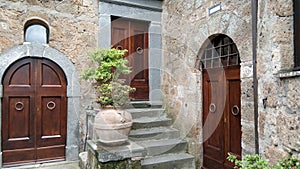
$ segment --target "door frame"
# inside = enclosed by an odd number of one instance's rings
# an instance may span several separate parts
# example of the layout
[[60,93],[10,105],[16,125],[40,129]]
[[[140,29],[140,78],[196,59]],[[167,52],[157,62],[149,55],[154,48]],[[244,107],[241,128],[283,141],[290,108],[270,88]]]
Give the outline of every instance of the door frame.
[[[65,55],[57,50],[46,45],[39,44],[35,43],[25,43],[22,45],[16,46],[8,50],[0,55],[0,61],[1,59],[0,68],[0,99],[2,100],[3,94],[3,88],[2,83],[3,77],[7,69],[18,60],[27,57],[46,58],[52,61],[58,65],[63,71],[65,75],[67,82],[67,94],[66,92],[67,100],[67,125],[66,148],[66,161],[78,161],[79,145],[79,122],[80,98],[80,89],[79,78],[74,65]],[[2,166],[2,140],[0,140],[0,169]],[[0,110],[0,119],[2,114],[2,108]],[[0,107],[2,107],[2,101],[0,103]],[[0,120],[0,126],[2,125]]]
[[161,1],[149,1],[146,5],[145,3],[125,1],[120,2],[119,0],[101,0],[99,3],[99,13],[98,46],[100,48],[111,48],[111,17],[113,16],[130,19],[143,21],[149,23],[149,28],[148,39],[149,43],[148,50],[148,56],[149,78],[149,101],[151,105],[161,105],[162,103],[161,78],[162,66],[162,55],[161,24],[161,18],[162,6]]

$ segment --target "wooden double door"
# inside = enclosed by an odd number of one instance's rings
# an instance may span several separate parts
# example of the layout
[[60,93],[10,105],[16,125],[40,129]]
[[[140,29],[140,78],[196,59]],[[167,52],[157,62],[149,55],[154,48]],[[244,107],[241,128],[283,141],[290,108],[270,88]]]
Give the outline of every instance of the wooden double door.
[[241,95],[240,82],[240,70],[239,66],[231,66],[233,67],[210,69],[204,70],[203,75],[203,142],[203,169],[232,169],[233,165],[226,159],[229,153],[238,156],[240,159],[241,153],[241,116],[240,99]]
[[148,22],[144,22],[115,17],[112,17],[111,32],[111,42],[113,48],[122,49],[127,49],[128,51],[125,56],[128,60],[128,66],[132,67],[132,72],[128,75],[123,76],[122,78],[125,79],[125,83],[126,83],[132,87],[137,88],[135,92],[131,94],[131,98],[135,100],[149,100],[149,79],[148,56],[148,30],[149,24]]
[[66,89],[66,81],[64,73],[56,64],[49,60],[45,59],[30,58],[26,58],[16,62],[7,70],[3,79],[2,121],[2,140],[3,166],[13,166],[25,163],[34,163],[57,160],[65,160],[65,158],[67,106]]

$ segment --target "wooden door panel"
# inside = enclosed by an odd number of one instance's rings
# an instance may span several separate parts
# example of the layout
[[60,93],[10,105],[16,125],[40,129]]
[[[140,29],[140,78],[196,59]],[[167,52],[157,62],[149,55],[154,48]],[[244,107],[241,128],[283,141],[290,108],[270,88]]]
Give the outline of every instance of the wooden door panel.
[[204,166],[209,169],[214,168],[220,168],[223,164],[224,160],[223,158],[224,146],[223,139],[224,141],[223,124],[223,108],[222,99],[224,95],[223,90],[222,80],[223,78],[222,73],[217,70],[212,71],[206,71],[203,78],[204,82],[204,88],[203,92],[204,98],[203,107],[204,105],[203,120],[204,124],[203,128],[204,144],[203,143],[204,149]]
[[3,166],[6,167],[14,166],[19,165],[22,163],[34,163],[36,158],[36,154],[35,151],[37,151],[33,148],[25,148],[27,149],[23,149],[7,150],[3,150]]
[[64,108],[64,104],[67,103],[65,99],[61,97],[42,97],[41,112],[41,116],[37,117],[39,122],[37,126],[37,146],[40,147],[59,145],[65,145],[66,133],[66,112]]
[[241,155],[241,122],[240,103],[240,99],[239,101],[240,95],[240,80],[235,80],[233,81],[229,81],[230,102],[229,106],[230,108],[228,115],[229,117],[229,140],[230,144],[228,144],[229,150],[227,151],[235,155]]
[[2,141],[3,161],[3,165],[13,165],[20,162],[31,162],[35,160],[34,145],[35,140],[34,129],[35,128],[33,115],[34,113],[34,81],[32,77],[34,69],[33,68],[35,63],[28,59],[24,59],[16,63],[7,70],[5,75],[3,79],[3,91],[4,91],[2,103]]
[[131,32],[133,32],[131,38],[132,45],[131,45],[133,56],[130,61],[132,65],[133,68],[131,84],[131,87],[137,88],[135,92],[131,94],[131,97],[137,100],[148,100],[149,98],[149,77],[148,70],[149,72],[148,65],[148,26],[146,23],[136,22],[131,22]]
[[9,108],[8,117],[9,121],[8,122],[8,139],[9,141],[18,140],[28,140],[30,137],[30,128],[31,124],[30,117],[30,97],[9,97],[9,105],[11,105]]
[[64,108],[67,100],[62,97],[57,96],[53,97],[45,96],[47,97],[41,97],[41,109],[40,116],[37,117],[37,131],[36,135],[37,139],[36,143],[37,147],[37,161],[41,161],[61,159],[63,160],[65,157],[66,133],[66,109]]
[[119,19],[115,21],[112,21],[111,30],[111,39],[112,47],[117,49],[124,50],[122,49],[127,49],[128,51],[125,55],[126,58],[129,54],[130,48],[130,44],[129,25],[127,21],[119,20]]
[[[232,164],[226,160],[227,154],[230,153],[237,155],[241,155],[241,125],[240,120],[241,116],[240,113],[236,115],[232,115],[231,110],[233,106],[234,113],[235,111],[236,113],[238,108],[240,112],[240,89],[239,69],[225,69],[220,70],[215,69],[213,70],[204,70],[203,75],[203,120],[204,124],[203,129],[203,138],[205,139],[203,145],[204,152],[203,163],[203,168],[212,169],[216,168],[220,169],[227,168],[233,169],[233,164]],[[216,111],[213,113],[211,111],[210,103],[215,103],[216,107]],[[215,125],[219,126],[216,129]]]
[[[227,157],[228,152],[229,153],[234,155],[241,159],[241,108],[240,99],[241,95],[240,78],[240,73],[239,68],[235,68],[237,69],[230,69],[226,70],[227,74],[227,82],[228,92],[231,93],[227,96],[228,102],[228,108],[226,109],[227,113],[226,113],[228,121],[225,128],[226,138],[227,138],[225,141],[226,147],[224,156]],[[226,169],[231,169],[235,166],[227,160],[224,165]]]
[[[2,122],[2,140],[3,162],[3,166],[17,165],[21,163],[35,162],[41,160],[41,158],[45,160],[64,158],[66,133],[66,80],[63,72],[57,65],[50,61],[45,59],[25,58],[12,65],[6,72],[3,81]],[[55,152],[59,148],[59,151]]]
[[61,80],[59,76],[54,68],[49,66],[50,65],[47,65],[43,63],[42,66],[42,77],[41,75],[42,80],[42,84],[43,86],[48,85],[52,86],[59,85],[60,87],[61,83]]
[[132,72],[128,75],[121,76],[121,78],[126,80],[126,84],[130,85],[132,87],[136,88],[136,91],[129,96],[137,100],[149,100],[149,89],[148,58],[148,24],[143,22],[137,22],[137,21],[120,18],[117,19],[112,21],[111,35],[112,43],[113,48],[122,49],[127,49],[128,51],[125,56],[128,60],[128,66],[132,66]]
[[2,146],[3,150],[18,149],[33,147],[34,143],[33,130],[34,126],[32,125],[34,121],[32,117],[31,111],[32,107],[30,103],[30,97],[4,97],[4,99],[3,103],[10,106],[5,106],[4,111],[8,113],[6,113],[2,116],[2,120],[6,122],[2,124],[2,141],[3,145]]
[[61,107],[61,98],[57,97],[43,97],[42,99],[42,103],[41,122],[42,126],[41,127],[41,134],[42,138],[51,137],[60,137],[62,133],[61,132],[61,121],[60,123],[61,115],[61,111],[60,113]]
[[39,147],[37,148],[36,153],[36,157],[38,162],[40,162],[52,160],[61,160],[65,159],[65,146],[63,145],[54,145],[56,146]]
[[[124,50],[125,49],[129,51],[123,56],[127,58],[130,54],[130,42],[129,31],[129,27],[128,22],[121,20],[118,19],[117,21],[112,21],[111,30],[111,34],[112,48],[115,48],[120,50]],[[122,75],[118,78],[123,79],[125,84],[129,85],[131,77],[128,75]],[[130,64],[130,63],[131,62],[127,63]]]
[[37,84],[36,95],[37,102],[40,107],[37,111],[38,111],[36,132],[37,138],[36,144],[37,146],[37,161],[53,160],[58,159],[64,159],[65,155],[66,135],[66,127],[67,111],[66,106],[67,102],[66,97],[66,82],[64,74],[60,68],[56,65],[47,60],[42,60],[40,65],[41,66],[37,68],[41,70],[41,81]]
[[25,63],[19,67],[19,68],[9,74],[11,74],[9,81],[8,79],[8,84],[11,86],[16,86],[31,85],[32,81],[32,79],[30,79],[31,73],[31,69],[32,63],[31,62]]
[[130,63],[132,67],[133,72],[135,72],[134,79],[133,78],[132,82],[144,82],[148,77],[145,70],[149,69],[148,68],[147,64],[146,66],[145,58],[144,56],[147,51],[147,49],[145,49],[145,44],[144,46],[145,40],[145,36],[143,31],[135,31],[134,34],[133,39],[134,45],[132,50],[134,51],[132,60],[130,60]]

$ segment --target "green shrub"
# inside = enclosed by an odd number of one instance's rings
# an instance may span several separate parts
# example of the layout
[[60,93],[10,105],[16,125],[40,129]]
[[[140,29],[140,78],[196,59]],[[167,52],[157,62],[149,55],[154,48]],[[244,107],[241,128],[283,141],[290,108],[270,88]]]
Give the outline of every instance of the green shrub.
[[300,164],[298,160],[294,158],[290,157],[290,158],[281,159],[278,163],[273,166],[270,166],[268,162],[265,158],[261,157],[260,156],[256,154],[250,155],[245,155],[242,159],[242,160],[237,159],[237,157],[233,155],[229,154],[228,155],[227,159],[235,165],[235,168],[242,169],[300,169]]
[[291,158],[286,158],[281,160],[275,165],[274,165],[273,169],[300,169],[300,162],[295,158],[289,157]]
[[127,50],[118,50],[113,48],[111,49],[97,49],[89,53],[90,55],[90,60],[96,64],[96,67],[91,67],[83,71],[81,75],[83,79],[88,80],[92,80],[94,86],[98,95],[96,102],[103,106],[111,105],[112,106],[121,106],[126,105],[130,101],[129,97],[129,93],[135,91],[135,89],[126,84],[118,78],[123,74],[127,74],[131,73],[131,68],[126,65],[128,61],[124,56]]

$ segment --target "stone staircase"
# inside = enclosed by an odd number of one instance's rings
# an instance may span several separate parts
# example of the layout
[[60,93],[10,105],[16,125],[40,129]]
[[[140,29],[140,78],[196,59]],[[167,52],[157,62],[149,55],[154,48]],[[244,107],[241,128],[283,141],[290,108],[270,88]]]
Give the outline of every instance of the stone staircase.
[[146,157],[141,161],[142,169],[195,169],[195,162],[194,157],[186,152],[187,148],[187,142],[181,139],[179,135],[179,131],[172,127],[172,120],[167,117],[165,110],[160,107],[135,106],[139,108],[128,109],[129,112],[131,112],[133,119],[133,124],[132,129],[129,136],[131,140],[142,146],[146,149]]

